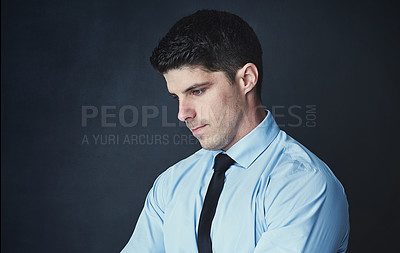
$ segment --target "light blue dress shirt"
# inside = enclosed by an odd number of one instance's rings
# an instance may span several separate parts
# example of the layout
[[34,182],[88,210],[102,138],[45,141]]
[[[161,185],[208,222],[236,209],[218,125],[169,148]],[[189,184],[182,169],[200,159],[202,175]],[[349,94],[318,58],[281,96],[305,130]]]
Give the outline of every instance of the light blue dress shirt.
[[[226,153],[236,161],[227,171],[224,185],[212,224],[211,235],[213,253],[245,253],[249,252],[260,253],[327,253],[346,252],[349,234],[348,205],[343,187],[326,164],[298,142],[279,129],[270,112],[267,112],[266,118],[251,132],[235,144]],[[213,172],[214,156],[223,151],[209,151],[202,149],[172,166],[157,178],[147,197],[133,234],[122,253],[162,253],[197,253],[197,228],[204,198]]]

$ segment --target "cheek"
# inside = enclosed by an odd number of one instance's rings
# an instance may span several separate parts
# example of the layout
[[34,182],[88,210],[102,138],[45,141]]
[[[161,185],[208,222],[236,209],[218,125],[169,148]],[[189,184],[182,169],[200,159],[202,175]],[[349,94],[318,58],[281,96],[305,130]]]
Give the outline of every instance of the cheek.
[[229,83],[228,87],[223,87],[226,89],[214,90],[205,96],[200,100],[197,101],[196,106],[196,112],[198,116],[207,117],[211,119],[210,117],[219,119],[230,120],[234,119],[239,111],[241,102],[236,90]]
[[233,92],[227,94],[221,99],[221,103],[223,107],[225,107],[227,111],[232,111],[236,112],[241,108],[242,102],[238,94],[237,94]]
[[197,101],[196,106],[196,113],[202,115],[207,116],[205,115],[211,116],[216,115],[214,116],[220,115],[224,111],[228,101],[230,100],[220,94],[214,93],[213,94],[209,94],[209,96],[205,96],[201,99]]

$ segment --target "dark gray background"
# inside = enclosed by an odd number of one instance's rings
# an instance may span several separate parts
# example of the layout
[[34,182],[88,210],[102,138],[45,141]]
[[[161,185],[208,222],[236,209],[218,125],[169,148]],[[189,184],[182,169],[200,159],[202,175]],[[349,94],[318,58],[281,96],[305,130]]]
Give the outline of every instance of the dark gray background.
[[[398,211],[394,202],[398,195],[398,167],[395,162],[398,154],[397,133],[398,97],[399,25],[398,10],[393,2],[377,1],[153,1],[113,1],[3,0],[1,14],[2,31],[1,64],[1,136],[1,250],[8,253],[25,252],[119,252],[130,237],[147,193],[156,177],[169,166],[197,150],[199,145],[191,143],[173,143],[173,136],[191,136],[185,127],[163,127],[161,109],[165,105],[168,109],[168,123],[176,122],[177,105],[167,94],[164,80],[151,69],[148,59],[157,42],[178,19],[202,8],[225,10],[238,14],[249,22],[259,36],[264,52],[264,77],[263,99],[265,106],[276,109],[277,119],[283,129],[310,149],[329,165],[345,187],[350,205],[351,229],[349,252],[394,252],[397,236]],[[99,135],[106,136],[141,135],[151,139],[146,143],[114,144],[82,144],[82,137]],[[116,106],[108,112],[117,116],[106,121],[116,123],[116,127],[104,127],[100,116],[89,120],[86,127],[82,126],[82,106]],[[118,111],[127,104],[139,109],[139,121],[134,127],[124,127],[118,119]],[[144,106],[154,106],[161,114],[144,125],[141,111]],[[316,106],[316,127],[306,127],[307,105]],[[150,143],[154,135],[163,135],[170,143]],[[291,107],[302,120],[300,126],[292,126],[299,121],[288,112]]]

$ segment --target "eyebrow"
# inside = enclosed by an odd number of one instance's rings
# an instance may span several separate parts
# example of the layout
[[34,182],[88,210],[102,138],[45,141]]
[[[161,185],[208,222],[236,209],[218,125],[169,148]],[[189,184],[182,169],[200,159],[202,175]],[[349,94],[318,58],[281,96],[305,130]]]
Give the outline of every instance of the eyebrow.
[[[212,83],[210,82],[205,82],[203,83],[195,84],[191,86],[186,89],[185,89],[183,93],[186,93],[192,90],[198,89],[203,87],[212,85]],[[177,96],[176,94],[172,93],[169,94],[174,97]]]

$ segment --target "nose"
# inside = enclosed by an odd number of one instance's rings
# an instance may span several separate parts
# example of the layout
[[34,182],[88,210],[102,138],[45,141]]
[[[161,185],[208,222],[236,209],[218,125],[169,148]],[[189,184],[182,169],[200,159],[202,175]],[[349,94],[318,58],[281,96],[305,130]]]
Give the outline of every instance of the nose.
[[179,120],[184,122],[189,121],[195,117],[196,115],[195,111],[192,104],[187,100],[181,99],[179,101],[179,107],[178,118]]

